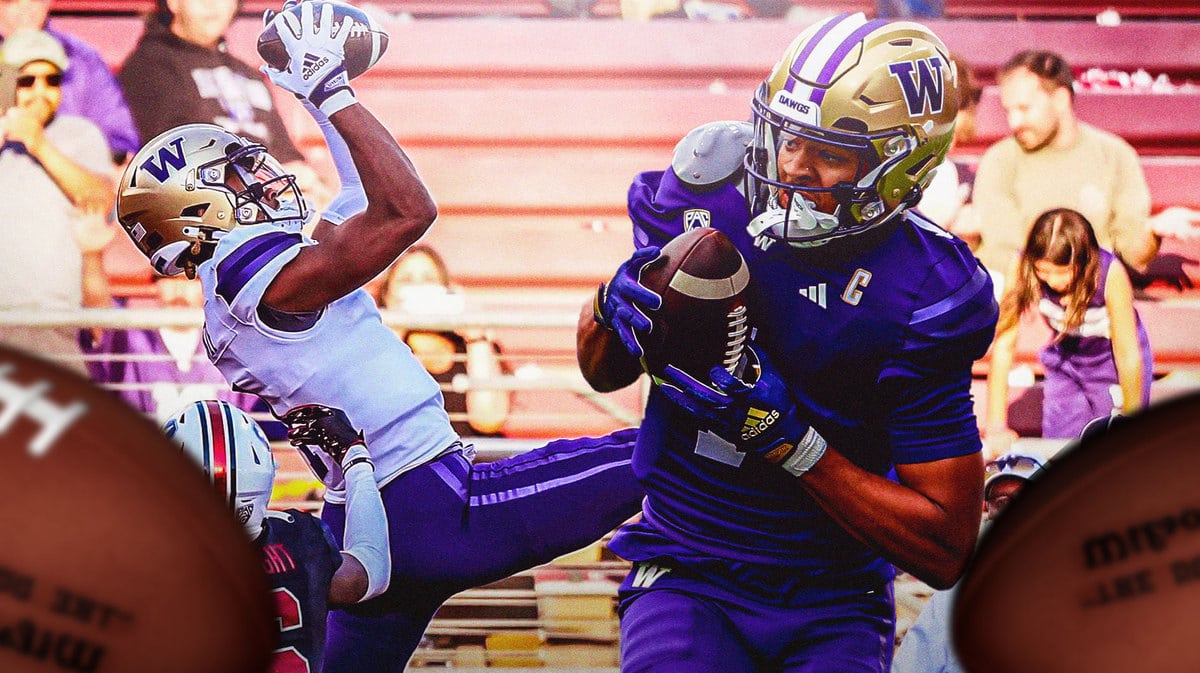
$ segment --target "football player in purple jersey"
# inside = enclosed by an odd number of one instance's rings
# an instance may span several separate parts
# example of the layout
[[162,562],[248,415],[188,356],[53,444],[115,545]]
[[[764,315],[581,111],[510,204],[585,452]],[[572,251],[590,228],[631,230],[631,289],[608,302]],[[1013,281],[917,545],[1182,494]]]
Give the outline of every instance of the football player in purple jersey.
[[[286,71],[265,69],[275,85],[300,96],[324,134],[342,188],[308,235],[309,213],[296,182],[263,147],[211,125],[184,125],[149,141],[132,160],[118,188],[118,220],[159,274],[198,276],[205,296],[203,341],[208,356],[236,390],[257,394],[279,418],[313,403],[344,410],[364,433],[387,515],[392,572],[387,591],[372,599],[329,613],[324,673],[402,671],[437,608],[451,595],[547,562],[596,541],[639,511],[644,491],[632,475],[631,458],[636,429],[621,429],[605,437],[564,439],[496,462],[475,465],[473,447],[462,442],[450,424],[438,384],[382,319],[372,297],[362,288],[429,230],[437,214],[433,199],[391,133],[356,99],[342,61],[350,26],[333,21],[332,4],[313,0],[273,17],[290,57]],[[340,466],[320,452],[309,452],[310,464],[327,487],[321,515],[338,540],[345,541],[347,511]]]
[[339,547],[327,525],[312,514],[298,510],[274,511],[268,509],[275,473],[274,459],[263,429],[243,411],[221,400],[204,400],[188,404],[170,416],[163,426],[164,432],[201,466],[260,549],[274,598],[280,631],[271,670],[280,673],[321,673],[328,607],[351,605],[381,594],[388,586],[391,569],[386,515],[374,478],[374,469],[360,432],[355,431],[343,411],[313,405],[292,412],[289,439],[324,451],[343,468],[347,511],[344,549]]
[[799,35],[753,97],[753,122],[716,122],[696,128],[680,142],[668,170],[639,174],[628,192],[637,251],[583,309],[578,334],[580,365],[591,385],[602,392],[628,385],[640,375],[640,341],[662,299],[638,283],[639,271],[665,242],[687,229],[708,223],[731,237],[751,268],[746,300],[753,338],[741,370],[712,369],[710,381],[695,380],[672,366],[654,380],[634,454],[634,472],[648,489],[642,519],[619,530],[609,547],[635,564],[620,590],[621,658],[623,672],[887,672],[895,640],[892,580],[897,567],[940,589],[955,583],[973,550],[982,504],[981,444],[970,391],[972,362],[987,352],[998,316],[990,279],[964,243],[911,210],[951,142],[958,99],[956,74],[944,44],[924,26],[844,14],[816,23]]

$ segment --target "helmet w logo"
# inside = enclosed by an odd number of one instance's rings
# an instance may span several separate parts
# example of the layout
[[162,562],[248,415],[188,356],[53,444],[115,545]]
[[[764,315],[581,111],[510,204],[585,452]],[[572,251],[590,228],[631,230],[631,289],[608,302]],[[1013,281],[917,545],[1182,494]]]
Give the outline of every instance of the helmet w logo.
[[888,64],[888,71],[900,84],[910,117],[918,117],[927,114],[936,114],[942,112],[945,95],[945,86],[942,67],[943,63],[941,57],[932,57],[924,59]]
[[[160,182],[165,182],[170,174],[169,167],[178,170],[184,169],[185,163],[184,152],[182,148],[184,138],[180,137],[171,141],[170,145],[162,147],[158,150],[157,156],[151,156],[144,161],[141,167],[152,175]],[[171,147],[175,148],[172,153]],[[157,163],[154,162],[157,157]]]

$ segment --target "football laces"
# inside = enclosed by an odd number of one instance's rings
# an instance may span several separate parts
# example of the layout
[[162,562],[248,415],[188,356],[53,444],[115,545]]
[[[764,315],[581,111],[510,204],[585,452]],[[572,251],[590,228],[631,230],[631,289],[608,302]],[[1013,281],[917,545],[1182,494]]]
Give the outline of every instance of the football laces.
[[38,423],[42,427],[26,448],[33,457],[42,457],[60,436],[80,417],[87,411],[87,405],[81,401],[60,405],[45,397],[52,385],[46,381],[38,381],[28,385],[21,385],[9,377],[15,370],[15,366],[9,363],[0,365],[0,404],[4,404],[0,416],[0,435],[6,433],[17,419],[23,416]]

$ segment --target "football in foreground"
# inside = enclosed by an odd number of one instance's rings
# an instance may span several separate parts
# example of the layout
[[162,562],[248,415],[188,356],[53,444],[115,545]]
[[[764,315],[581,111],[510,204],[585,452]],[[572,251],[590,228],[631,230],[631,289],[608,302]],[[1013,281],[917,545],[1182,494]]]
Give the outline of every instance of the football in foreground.
[[275,644],[275,624],[260,555],[200,471],[148,419],[84,378],[37,358],[0,346],[0,532],[0,671],[7,673],[61,673],[65,671],[93,671],[97,673],[263,673]]
[[[362,74],[379,61],[388,47],[388,35],[370,14],[352,5],[334,0],[310,0],[307,4],[312,4],[319,22],[321,5],[333,5],[334,23],[339,23],[347,16],[352,18],[351,32],[344,46],[344,65],[348,76],[352,79]],[[278,70],[286,70],[290,60],[288,53],[278,33],[281,21],[277,18],[268,24],[260,34],[257,43],[257,51],[266,63]],[[298,20],[300,16],[300,3],[283,10],[294,15]]]
[[1158,403],[1086,437],[1060,453],[1018,493],[983,536],[977,554],[960,583],[953,614],[953,642],[965,669],[971,673],[1127,673],[1131,671],[1188,673],[1200,670],[1196,617],[1200,609],[1200,452],[1200,393]]

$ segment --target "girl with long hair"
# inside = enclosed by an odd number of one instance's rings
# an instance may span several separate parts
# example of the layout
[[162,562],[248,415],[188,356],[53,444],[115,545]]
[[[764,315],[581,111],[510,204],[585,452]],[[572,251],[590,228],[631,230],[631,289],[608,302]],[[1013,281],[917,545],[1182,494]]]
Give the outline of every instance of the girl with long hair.
[[1022,314],[1035,306],[1054,334],[1038,355],[1045,369],[1042,435],[1049,438],[1074,438],[1094,418],[1134,412],[1148,403],[1153,367],[1148,335],[1133,305],[1133,291],[1127,272],[1112,253],[1099,247],[1093,227],[1081,213],[1068,209],[1052,209],[1037,217],[1009,280],[1001,305],[988,380],[988,425],[989,452],[1004,451],[1016,434],[1007,427],[1008,385]]

